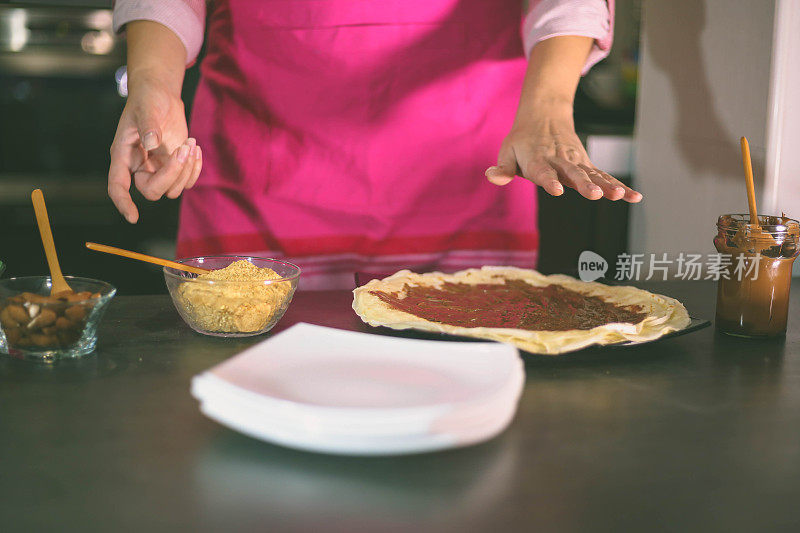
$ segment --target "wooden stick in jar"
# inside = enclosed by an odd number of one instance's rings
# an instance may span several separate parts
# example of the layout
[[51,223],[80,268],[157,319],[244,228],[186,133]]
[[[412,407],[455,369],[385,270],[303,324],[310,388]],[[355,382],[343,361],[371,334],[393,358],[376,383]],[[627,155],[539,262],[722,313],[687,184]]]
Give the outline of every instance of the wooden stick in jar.
[[753,226],[759,226],[756,205],[753,174],[749,145],[747,138],[743,136],[741,139],[741,145],[743,164],[745,173],[747,193],[750,215],[750,221]]

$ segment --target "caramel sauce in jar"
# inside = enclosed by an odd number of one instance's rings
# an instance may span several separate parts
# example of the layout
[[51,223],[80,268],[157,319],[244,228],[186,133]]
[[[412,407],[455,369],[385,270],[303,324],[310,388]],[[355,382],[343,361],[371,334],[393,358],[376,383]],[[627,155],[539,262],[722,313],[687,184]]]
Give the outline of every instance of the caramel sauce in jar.
[[716,329],[727,334],[749,337],[763,337],[785,335],[787,325],[789,298],[793,263],[799,252],[800,225],[797,221],[784,216],[758,216],[760,228],[752,226],[746,213],[720,216],[717,223],[718,232],[714,240],[715,247],[720,254],[730,254],[730,265],[722,269],[718,285],[716,312]]

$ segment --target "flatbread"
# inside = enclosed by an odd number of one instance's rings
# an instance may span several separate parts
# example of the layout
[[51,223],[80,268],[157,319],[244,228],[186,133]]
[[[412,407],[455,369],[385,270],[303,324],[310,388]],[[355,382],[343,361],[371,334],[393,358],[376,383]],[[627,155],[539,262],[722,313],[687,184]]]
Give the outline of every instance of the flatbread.
[[[528,352],[553,355],[577,350],[594,344],[605,345],[629,341],[635,343],[649,341],[690,325],[690,318],[684,306],[678,300],[629,286],[609,286],[594,282],[583,282],[566,275],[544,275],[534,270],[506,267],[486,266],[480,269],[470,269],[451,274],[437,272],[420,274],[404,270],[382,280],[374,280],[354,290],[353,308],[363,321],[373,326],[383,326],[398,330],[412,329],[488,339],[510,344]],[[404,285],[441,287],[444,282],[472,284],[504,284],[506,279],[521,280],[538,287],[554,284],[590,296],[595,296],[620,307],[640,306],[646,317],[640,323],[608,323],[587,330],[576,329],[557,331],[535,331],[511,328],[463,327],[431,321],[396,309],[369,291],[404,294]]]

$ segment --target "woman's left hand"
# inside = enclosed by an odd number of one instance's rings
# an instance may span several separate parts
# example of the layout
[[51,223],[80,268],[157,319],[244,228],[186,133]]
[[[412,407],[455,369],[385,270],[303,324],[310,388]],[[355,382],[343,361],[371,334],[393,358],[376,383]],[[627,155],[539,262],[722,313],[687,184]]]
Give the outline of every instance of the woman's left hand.
[[614,201],[622,199],[632,203],[641,201],[643,195],[628,187],[612,176],[594,166],[575,132],[571,104],[539,105],[536,112],[523,119],[518,116],[512,130],[502,143],[496,166],[489,167],[485,173],[488,181],[501,186],[510,183],[517,175],[531,181],[552,195],[557,196],[563,194],[565,186],[574,189],[587,199],[596,200],[604,197]]

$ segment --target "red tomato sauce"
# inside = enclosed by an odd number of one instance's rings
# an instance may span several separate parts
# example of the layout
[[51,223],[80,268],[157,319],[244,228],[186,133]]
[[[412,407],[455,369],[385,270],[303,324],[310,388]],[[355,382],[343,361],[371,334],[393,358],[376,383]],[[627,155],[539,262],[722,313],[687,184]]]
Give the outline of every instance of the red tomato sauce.
[[607,323],[640,323],[646,316],[641,306],[618,306],[595,296],[586,295],[554,284],[536,288],[522,280],[508,280],[501,284],[470,284],[445,282],[440,288],[405,285],[402,292],[369,291],[395,309],[409,313],[429,321],[463,327],[513,328],[538,331],[588,330]]

